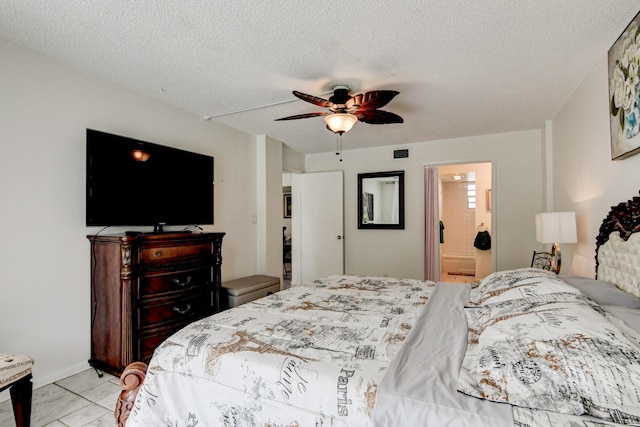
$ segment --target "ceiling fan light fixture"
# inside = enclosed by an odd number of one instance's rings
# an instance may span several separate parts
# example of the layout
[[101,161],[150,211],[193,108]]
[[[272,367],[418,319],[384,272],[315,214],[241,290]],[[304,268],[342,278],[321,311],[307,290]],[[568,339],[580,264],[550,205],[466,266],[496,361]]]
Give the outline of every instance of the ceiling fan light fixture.
[[324,117],[324,120],[328,128],[335,133],[341,134],[349,131],[358,120],[357,116],[349,113],[334,113]]

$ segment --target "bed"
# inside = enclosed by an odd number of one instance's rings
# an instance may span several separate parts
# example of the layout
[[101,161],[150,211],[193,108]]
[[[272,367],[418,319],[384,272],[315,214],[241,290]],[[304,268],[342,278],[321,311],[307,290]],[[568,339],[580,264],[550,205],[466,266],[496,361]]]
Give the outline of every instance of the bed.
[[640,425],[640,232],[640,196],[612,208],[602,224],[596,241],[597,279],[557,275],[544,270],[528,268],[496,272],[474,285],[372,277],[332,276],[280,292],[193,323],[166,340],[156,350],[148,366],[138,362],[127,367],[121,377],[122,390],[115,415],[120,426],[418,426],[593,426]]

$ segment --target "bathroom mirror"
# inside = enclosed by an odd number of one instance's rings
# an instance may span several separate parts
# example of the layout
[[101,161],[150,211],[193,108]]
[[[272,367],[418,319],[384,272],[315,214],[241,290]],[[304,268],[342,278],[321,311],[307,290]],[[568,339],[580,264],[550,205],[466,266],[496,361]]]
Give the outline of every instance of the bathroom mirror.
[[404,229],[404,171],[391,171],[387,172],[363,173],[358,175],[358,229]]

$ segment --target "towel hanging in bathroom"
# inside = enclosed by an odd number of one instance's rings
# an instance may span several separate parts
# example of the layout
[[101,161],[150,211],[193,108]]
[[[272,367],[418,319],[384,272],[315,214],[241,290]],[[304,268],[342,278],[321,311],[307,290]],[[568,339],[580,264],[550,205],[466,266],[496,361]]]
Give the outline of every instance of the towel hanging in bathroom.
[[474,247],[479,249],[482,250],[487,250],[491,248],[491,238],[489,232],[488,232],[485,227],[483,231],[479,231],[476,236],[474,242]]

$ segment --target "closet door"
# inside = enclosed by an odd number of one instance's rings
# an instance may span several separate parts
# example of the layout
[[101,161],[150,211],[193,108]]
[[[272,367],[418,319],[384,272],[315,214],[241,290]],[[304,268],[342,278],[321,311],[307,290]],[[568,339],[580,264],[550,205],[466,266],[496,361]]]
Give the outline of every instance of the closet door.
[[298,284],[311,281],[324,276],[344,273],[344,242],[343,199],[343,171],[312,173],[292,175],[291,185],[292,189],[292,284]]

